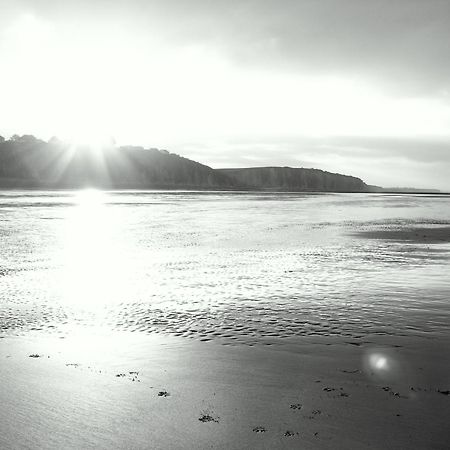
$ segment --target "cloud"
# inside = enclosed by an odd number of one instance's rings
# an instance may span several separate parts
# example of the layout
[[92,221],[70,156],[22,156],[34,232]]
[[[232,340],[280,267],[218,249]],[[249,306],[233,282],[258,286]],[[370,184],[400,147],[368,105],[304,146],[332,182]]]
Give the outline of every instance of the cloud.
[[322,149],[332,153],[347,154],[356,154],[361,158],[372,157],[376,156],[388,159],[402,158],[421,163],[439,163],[450,164],[450,138],[396,138],[374,137],[337,137],[332,139],[326,140],[322,147]]
[[198,46],[208,48],[240,67],[249,67],[266,71],[299,73],[303,75],[348,77],[368,81],[393,95],[406,96],[432,96],[450,100],[450,60],[447,56],[450,39],[450,3],[446,0],[380,0],[369,2],[358,0],[282,0],[117,0],[20,0],[12,6],[9,2],[2,6],[3,22],[13,13],[30,12],[44,19],[67,26],[75,24],[74,34],[82,39],[85,30],[91,39],[95,31],[100,39],[105,27],[137,38],[142,42],[156,40],[163,46],[174,47]]
[[267,70],[298,71],[303,73],[344,75],[369,79],[398,95],[420,95],[449,96],[450,60],[447,56],[450,37],[450,5],[448,0],[380,0],[369,2],[358,0],[282,0],[188,0],[131,0],[107,1],[79,0],[54,2],[33,0],[20,2],[23,6],[41,15],[66,20],[100,27],[102,21],[115,23],[138,34],[144,39],[157,36],[173,46],[196,45],[210,46],[239,66],[253,66]]

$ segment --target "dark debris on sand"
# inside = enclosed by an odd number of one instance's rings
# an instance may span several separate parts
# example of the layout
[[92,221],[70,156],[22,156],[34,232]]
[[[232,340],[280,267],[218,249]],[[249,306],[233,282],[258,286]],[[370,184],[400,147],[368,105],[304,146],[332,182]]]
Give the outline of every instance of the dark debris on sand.
[[290,409],[299,410],[302,408],[302,404],[298,403],[296,404],[292,404],[290,405]]
[[259,426],[258,427],[254,427],[252,431],[256,433],[263,433],[267,431],[265,428],[266,427]]
[[361,373],[362,372],[358,369],[350,370],[346,369],[342,369],[341,372],[351,374]]
[[160,397],[169,397],[170,395],[171,394],[167,391],[165,390],[161,390],[163,391],[159,391],[157,395]]
[[127,375],[127,373],[119,373],[115,375],[115,377],[120,378],[127,378],[131,381],[135,382],[140,382],[139,378],[138,380],[139,372],[135,371],[129,371]]
[[292,437],[297,436],[300,434],[297,432],[295,432],[288,430],[284,433],[285,438],[286,437]]
[[437,392],[447,396],[450,395],[450,390],[442,390],[438,389]]
[[134,382],[140,382],[139,378],[138,380],[139,374],[139,372],[137,371],[128,371],[129,379]]
[[205,423],[210,422],[219,423],[219,418],[217,417],[213,417],[210,413],[206,412],[202,412],[199,418],[198,419],[200,422]]
[[383,390],[393,396],[398,398],[402,398],[405,399],[409,397],[402,395],[398,392],[394,392],[391,387],[387,386],[383,387],[382,386],[382,391]]

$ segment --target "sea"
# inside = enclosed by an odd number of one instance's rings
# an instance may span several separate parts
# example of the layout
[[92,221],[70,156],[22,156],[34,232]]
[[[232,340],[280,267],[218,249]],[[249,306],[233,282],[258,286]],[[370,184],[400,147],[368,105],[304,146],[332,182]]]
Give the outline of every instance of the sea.
[[339,342],[356,346],[388,340],[395,342],[412,338],[443,345],[450,337],[450,196],[409,194],[141,191],[102,191],[87,189],[76,191],[0,191],[0,336],[21,336],[33,333],[63,337],[80,328],[149,334],[157,333],[234,346],[271,346],[275,349],[304,342]]

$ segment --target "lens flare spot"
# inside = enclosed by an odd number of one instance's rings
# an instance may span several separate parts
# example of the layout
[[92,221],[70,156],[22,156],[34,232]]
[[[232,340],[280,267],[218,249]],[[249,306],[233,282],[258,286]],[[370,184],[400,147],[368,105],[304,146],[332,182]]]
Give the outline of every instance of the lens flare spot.
[[376,382],[384,381],[399,382],[407,376],[408,369],[406,361],[401,356],[401,355],[389,348],[375,348],[366,351],[363,357],[363,366],[364,372],[368,378]]
[[388,370],[389,368],[389,363],[387,357],[384,356],[379,354],[374,354],[369,357],[369,362],[372,368],[378,370]]

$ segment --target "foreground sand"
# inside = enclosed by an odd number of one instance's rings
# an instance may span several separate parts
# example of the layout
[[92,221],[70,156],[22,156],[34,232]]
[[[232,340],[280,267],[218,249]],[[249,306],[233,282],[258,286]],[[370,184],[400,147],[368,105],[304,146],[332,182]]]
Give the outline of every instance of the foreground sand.
[[[407,348],[384,345],[374,348],[363,348],[347,345],[324,343],[288,345],[276,349],[261,347],[229,347],[162,335],[144,336],[122,333],[103,336],[78,333],[71,338],[6,337],[0,340],[0,427],[0,449],[60,449],[200,449],[213,448],[236,449],[286,448],[337,449],[449,449],[450,386],[448,353],[439,355],[431,343],[427,349],[409,343]],[[370,357],[380,370],[367,368]]]

